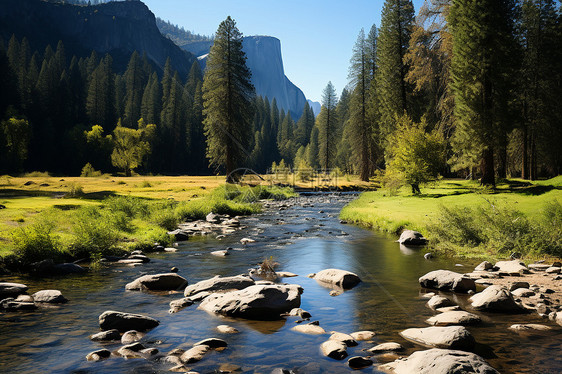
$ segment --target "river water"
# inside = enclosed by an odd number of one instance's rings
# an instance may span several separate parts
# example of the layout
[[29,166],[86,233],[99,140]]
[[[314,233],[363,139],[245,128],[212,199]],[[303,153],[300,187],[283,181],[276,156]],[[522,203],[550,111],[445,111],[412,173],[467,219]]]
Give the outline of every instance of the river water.
[[[243,273],[271,255],[280,264],[277,270],[290,271],[300,276],[283,280],[304,287],[301,307],[310,312],[325,330],[349,333],[361,330],[376,331],[375,344],[394,340],[406,348],[404,356],[422,348],[403,340],[398,334],[402,329],[427,326],[423,321],[434,314],[420,297],[424,292],[417,281],[420,276],[435,269],[450,269],[461,272],[470,272],[475,263],[458,264],[449,259],[424,260],[422,250],[400,249],[394,238],[339,222],[338,213],[352,195],[319,195],[304,197],[285,210],[272,209],[258,215],[241,219],[245,229],[221,240],[211,238],[191,240],[180,244],[177,253],[149,254],[152,261],[141,267],[134,267],[112,265],[87,275],[44,279],[5,277],[1,280],[27,283],[31,293],[43,289],[59,289],[70,301],[66,304],[24,313],[0,313],[0,373],[166,373],[170,366],[143,359],[125,359],[113,357],[102,362],[86,362],[85,355],[103,346],[89,340],[88,336],[99,331],[98,316],[107,309],[149,315],[162,323],[146,335],[142,342],[148,347],[155,347],[164,353],[175,348],[188,349],[193,343],[209,337],[220,337],[229,343],[224,352],[212,352],[198,363],[188,366],[199,373],[215,373],[222,364],[235,364],[247,373],[269,373],[276,368],[292,369],[301,373],[343,373],[351,371],[344,362],[323,357],[318,348],[328,337],[305,335],[292,331],[296,318],[265,322],[231,319],[210,315],[193,305],[173,314],[168,314],[170,300],[182,298],[183,294],[125,291],[125,284],[146,273],[167,272],[174,265],[190,284],[216,275],[227,276]],[[519,334],[507,329],[513,323],[547,323],[535,314],[524,316],[482,314],[483,325],[469,328],[479,344],[476,351],[501,373],[562,373],[562,338],[557,330],[540,334]],[[306,275],[327,268],[338,268],[355,272],[364,280],[360,285],[336,297],[329,296],[330,291]],[[219,324],[228,324],[238,329],[240,334],[222,335],[214,330]],[[212,256],[209,252],[228,247],[245,248],[225,257]],[[350,356],[365,354],[360,350],[372,347],[373,343],[362,342],[356,347],[347,348]],[[238,243],[241,237],[253,237],[257,242],[244,247]],[[466,306],[466,296],[456,295],[456,301],[462,306]],[[377,373],[376,366],[360,371]],[[118,349],[118,344],[104,346],[111,350]]]

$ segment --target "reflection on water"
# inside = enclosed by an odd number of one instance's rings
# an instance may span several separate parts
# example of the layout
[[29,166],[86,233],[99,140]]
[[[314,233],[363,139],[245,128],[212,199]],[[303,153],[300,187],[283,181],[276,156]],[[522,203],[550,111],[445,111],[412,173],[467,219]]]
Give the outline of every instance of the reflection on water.
[[[194,240],[182,244],[176,253],[154,254],[150,263],[138,268],[110,266],[97,273],[80,276],[39,280],[12,276],[3,280],[26,283],[32,292],[42,289],[59,289],[71,301],[64,305],[41,309],[34,312],[0,314],[0,373],[166,373],[170,367],[141,359],[126,360],[117,358],[95,363],[85,361],[86,354],[101,347],[99,343],[91,342],[87,337],[99,330],[98,317],[104,310],[115,310],[146,314],[160,320],[161,324],[146,335],[143,341],[163,352],[176,348],[188,348],[194,343],[208,337],[220,337],[228,341],[229,347],[223,352],[213,352],[200,362],[189,367],[201,373],[214,372],[222,363],[240,365],[245,373],[270,373],[276,366],[291,369],[298,368],[305,373],[339,373],[349,371],[345,364],[322,356],[318,348],[327,336],[309,336],[289,330],[295,325],[296,316],[279,321],[258,322],[214,316],[190,306],[174,314],[168,314],[170,300],[182,297],[181,293],[144,293],[124,290],[125,284],[144,273],[166,272],[174,265],[191,284],[218,274],[224,276],[241,274],[271,255],[281,264],[280,269],[300,275],[285,281],[303,286],[302,305],[326,331],[352,332],[359,330],[376,330],[375,342],[396,341],[406,346],[406,355],[419,348],[399,337],[398,332],[406,328],[425,326],[424,320],[433,314],[420,298],[419,277],[429,271],[441,268],[468,272],[474,264],[458,267],[452,262],[444,259],[424,260],[422,251],[402,248],[391,238],[339,223],[337,215],[345,201],[336,198],[312,197],[313,207],[298,207],[279,212],[274,211],[243,220],[249,229],[219,241],[212,239]],[[557,332],[537,335],[519,334],[507,329],[513,323],[529,322],[544,323],[538,316],[507,316],[485,315],[483,326],[469,328],[479,343],[478,353],[486,357],[493,366],[504,373],[559,373],[562,369],[562,360],[559,356],[562,340]],[[330,290],[305,276],[326,268],[340,268],[357,273],[363,281],[359,286],[336,297],[329,296]],[[222,335],[214,329],[220,324],[228,324],[239,330],[240,334]],[[244,250],[231,252],[228,257],[216,257],[208,253],[228,246]],[[365,354],[360,350],[373,346],[367,342],[348,349],[349,356]],[[251,236],[258,241],[243,248],[238,241],[242,236]],[[466,295],[456,295],[459,305],[466,305]],[[113,351],[119,344],[109,344],[104,346]],[[374,372],[371,367],[363,372]]]

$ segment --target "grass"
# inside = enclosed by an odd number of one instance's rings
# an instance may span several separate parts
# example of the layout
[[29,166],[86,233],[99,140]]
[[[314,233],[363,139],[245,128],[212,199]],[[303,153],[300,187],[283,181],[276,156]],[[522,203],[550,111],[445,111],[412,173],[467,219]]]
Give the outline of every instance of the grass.
[[[396,234],[405,228],[417,230],[429,237],[435,249],[463,257],[487,258],[492,259],[508,256],[507,251],[511,248],[530,258],[553,255],[559,258],[562,254],[551,246],[562,242],[562,238],[552,236],[550,245],[525,236],[528,243],[514,243],[505,246],[508,239],[497,238],[498,234],[489,230],[484,235],[487,239],[479,243],[465,243],[447,238],[448,234],[438,228],[460,229],[462,219],[478,224],[484,233],[486,224],[498,231],[510,232],[514,228],[512,235],[523,237],[522,231],[525,227],[516,227],[523,221],[527,222],[528,235],[539,230],[554,230],[555,235],[560,235],[560,231],[556,231],[556,227],[551,227],[545,214],[545,209],[554,202],[562,203],[562,176],[550,180],[531,183],[517,179],[501,181],[495,190],[484,189],[478,186],[477,182],[462,180],[445,180],[426,186],[422,190],[422,195],[413,196],[408,188],[404,187],[397,191],[383,189],[372,192],[365,192],[356,200],[347,205],[340,214],[340,218],[380,230]],[[541,248],[530,248],[538,244]]]
[[124,178],[107,176],[55,178],[44,173],[34,173],[18,178],[7,176],[0,177],[0,202],[6,209],[0,209],[0,256],[15,254],[22,263],[29,263],[43,258],[64,259],[90,258],[95,259],[103,255],[120,253],[136,249],[149,249],[157,242],[163,245],[170,245],[173,238],[166,233],[175,228],[181,221],[204,218],[211,211],[219,214],[244,215],[260,212],[261,206],[256,202],[265,198],[281,199],[292,197],[294,193],[291,189],[274,187],[227,187],[222,184],[224,177],[156,177],[148,176]]

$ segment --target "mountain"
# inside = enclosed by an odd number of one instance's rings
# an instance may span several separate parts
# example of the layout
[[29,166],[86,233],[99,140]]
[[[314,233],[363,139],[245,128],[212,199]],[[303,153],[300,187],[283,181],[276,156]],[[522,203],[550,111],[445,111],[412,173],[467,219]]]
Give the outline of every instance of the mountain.
[[312,109],[315,116],[318,116],[321,110],[321,104],[318,102],[313,101],[309,99],[307,101]]
[[[276,99],[278,108],[290,112],[293,119],[298,120],[301,115],[306,102],[306,98],[302,91],[285,76],[283,62],[281,52],[281,45],[280,40],[274,37],[266,36],[249,36],[243,38],[243,49],[247,57],[247,64],[252,73],[252,82],[256,89],[257,94],[270,100]],[[213,43],[212,41],[199,41],[201,42],[189,43],[181,47],[197,56],[204,68],[206,56],[208,54]]]
[[154,14],[140,1],[109,2],[93,6],[65,4],[61,2],[47,2],[39,0],[0,0],[0,37],[6,43],[13,34],[19,39],[27,37],[32,50],[42,50],[49,44],[55,49],[59,40],[63,41],[67,56],[88,56],[93,49],[101,55],[108,53],[113,57],[115,70],[120,71],[124,70],[132,52],[146,53],[147,58],[158,70],[162,70],[168,57],[170,58],[172,67],[183,77],[187,76],[195,57],[190,53],[183,50],[161,34],[157,26]]

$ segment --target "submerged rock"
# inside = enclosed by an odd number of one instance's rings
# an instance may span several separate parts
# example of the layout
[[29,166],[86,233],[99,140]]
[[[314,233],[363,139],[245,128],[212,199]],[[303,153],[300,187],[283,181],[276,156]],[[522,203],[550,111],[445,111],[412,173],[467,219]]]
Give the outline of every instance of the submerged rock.
[[359,332],[354,332],[350,334],[352,338],[356,340],[357,341],[368,341],[373,339],[376,335],[376,333],[372,331],[357,331]]
[[37,309],[37,305],[33,302],[22,301],[18,301],[12,298],[7,298],[0,301],[0,310],[11,311],[28,311]]
[[24,284],[5,282],[0,282],[0,299],[6,298],[9,297],[16,297],[21,294],[23,294],[28,290],[28,286],[24,285]]
[[239,275],[239,276],[224,277],[216,276],[212,278],[198,282],[185,288],[184,295],[187,297],[202,292],[207,292],[231,290],[241,290],[246,288],[255,284],[254,280],[247,276],[243,276]]
[[117,341],[121,339],[121,337],[120,332],[116,329],[112,329],[110,330],[104,331],[91,335],[90,338],[93,341],[105,342],[112,341]]
[[106,311],[99,316],[99,322],[101,330],[107,330],[116,329],[121,332],[125,332],[129,330],[145,331],[153,328],[159,325],[159,321],[150,317],[138,314],[134,314],[115,311]]
[[182,289],[188,284],[187,280],[176,273],[171,272],[169,273],[146,275],[142,276],[129,283],[125,286],[126,290],[139,290],[146,289],[150,290],[169,291],[175,290]]
[[416,328],[411,328],[403,331],[399,334],[407,340],[426,346],[449,349],[472,350],[474,346],[475,342],[474,338],[466,328],[462,326],[450,326],[448,327],[438,327]]
[[436,326],[462,325],[471,325],[481,323],[482,321],[480,317],[474,314],[468,312],[462,311],[449,311],[433,316],[426,320],[428,324]]
[[375,346],[367,350],[367,351],[372,353],[389,352],[399,351],[403,350],[403,346],[398,343],[392,342],[386,342],[388,343],[383,343]]
[[419,278],[419,282],[422,287],[463,293],[476,290],[475,281],[472,279],[465,277],[461,274],[446,270],[437,270],[430,272]]
[[534,324],[514,324],[509,327],[509,329],[521,332],[543,331],[548,331],[552,330],[552,327],[546,325]]
[[489,365],[483,358],[475,354],[457,350],[439,349],[435,348],[427,350],[415,352],[407,358],[398,360],[378,367],[378,369],[387,372],[392,372],[396,374],[496,374],[500,374],[496,370]]
[[260,320],[265,319],[279,318],[281,314],[289,312],[291,309],[300,307],[302,288],[297,285],[254,285],[238,291],[233,291],[225,293],[216,293],[209,296],[201,303],[200,308],[209,312],[250,319],[256,319]]
[[315,324],[308,323],[310,324],[299,325],[292,327],[291,330],[302,333],[312,335],[320,335],[328,333],[320,326]]
[[239,333],[239,329],[238,331],[236,328],[226,325],[220,325],[216,327],[216,330],[220,333],[228,334],[232,334]]

